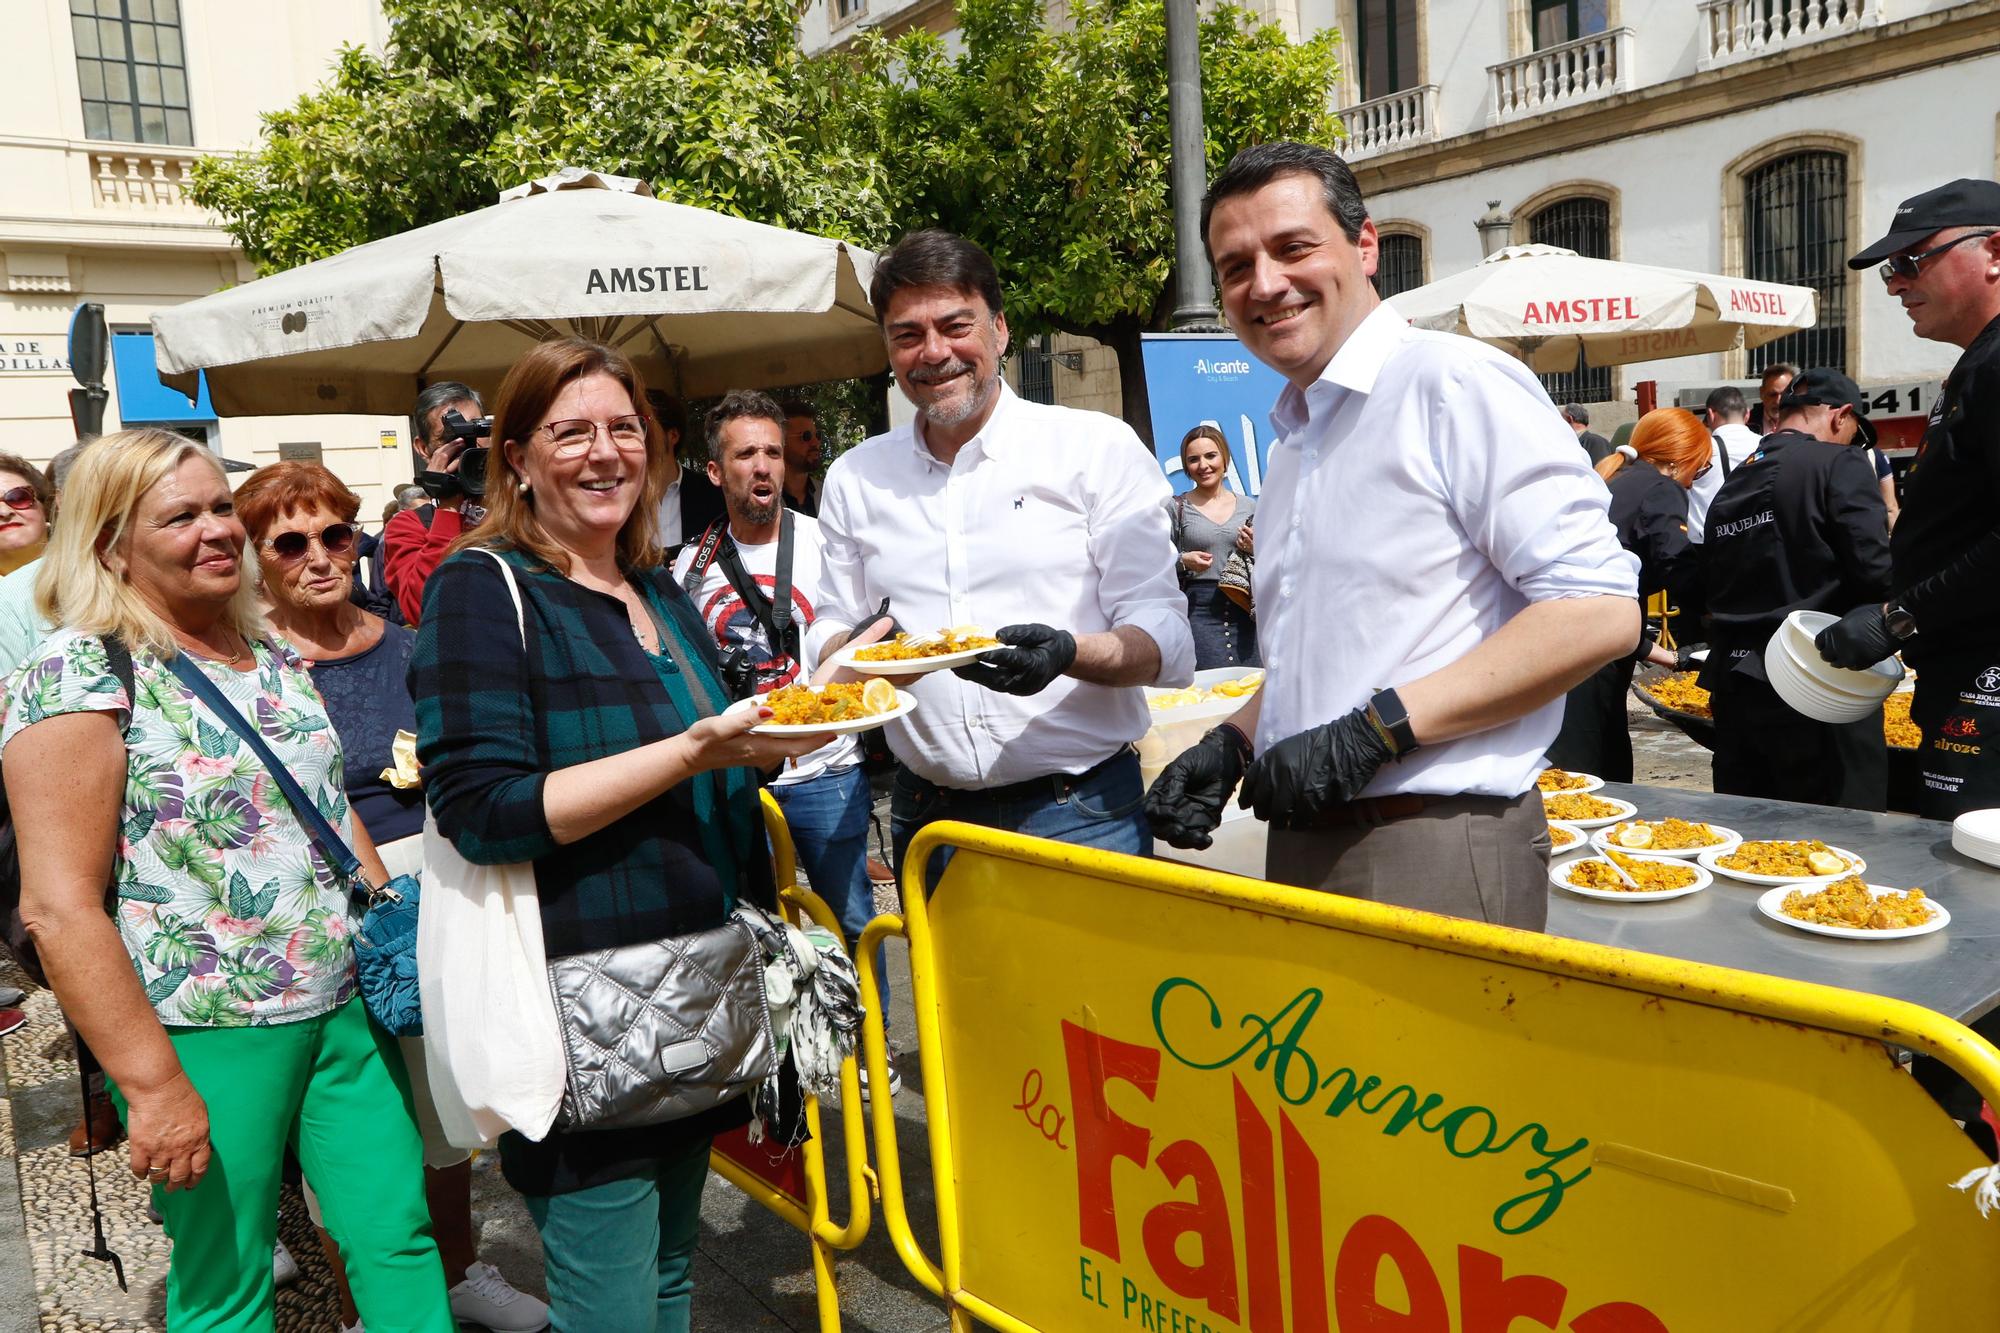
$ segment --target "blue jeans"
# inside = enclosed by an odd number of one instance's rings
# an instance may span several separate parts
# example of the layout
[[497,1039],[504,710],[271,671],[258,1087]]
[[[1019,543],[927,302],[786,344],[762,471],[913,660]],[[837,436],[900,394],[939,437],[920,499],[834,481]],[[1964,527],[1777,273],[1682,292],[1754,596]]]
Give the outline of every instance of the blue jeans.
[[689,1333],[691,1316],[692,1262],[698,1241],[700,1204],[708,1167],[709,1142],[700,1139],[661,1159],[655,1175],[614,1181],[566,1194],[523,1197],[543,1243],[552,1333]]
[[[784,814],[801,865],[815,893],[833,908],[851,955],[865,927],[874,915],[873,889],[865,867],[872,794],[861,765],[855,764],[802,782],[770,787]],[[883,951],[878,947],[876,965],[883,1006],[887,1006],[888,990]]]
[[[1144,856],[1152,854],[1152,839],[1141,809],[1145,791],[1136,754],[1127,748],[1081,778],[1060,774],[991,791],[970,791],[937,787],[899,767],[895,778],[891,810],[892,853],[899,878],[910,842],[920,827],[937,820],[957,820],[1078,845]],[[939,850],[925,869],[925,888],[933,890],[949,859],[949,851]]]

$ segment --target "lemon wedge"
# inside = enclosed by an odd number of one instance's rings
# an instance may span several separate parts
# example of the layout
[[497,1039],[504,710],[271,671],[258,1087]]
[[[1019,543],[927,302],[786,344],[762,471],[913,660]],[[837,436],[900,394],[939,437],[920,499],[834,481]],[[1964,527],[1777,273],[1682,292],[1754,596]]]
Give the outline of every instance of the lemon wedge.
[[878,714],[892,711],[898,707],[897,691],[889,681],[878,677],[868,681],[862,692],[862,700],[865,711],[870,714]]
[[1635,823],[1621,826],[1614,832],[1613,839],[1619,846],[1632,849],[1640,849],[1652,846],[1654,841],[1652,829],[1645,824]]
[[1808,854],[1807,863],[1809,868],[1815,875],[1829,875],[1840,874],[1848,868],[1847,863],[1840,857],[1830,852],[1816,851]]

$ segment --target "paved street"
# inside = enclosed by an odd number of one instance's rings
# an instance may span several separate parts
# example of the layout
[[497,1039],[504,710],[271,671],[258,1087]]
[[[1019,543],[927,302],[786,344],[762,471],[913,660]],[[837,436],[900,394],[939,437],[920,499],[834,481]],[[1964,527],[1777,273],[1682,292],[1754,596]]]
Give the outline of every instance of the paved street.
[[[151,1333],[162,1328],[167,1244],[146,1213],[147,1191],[128,1172],[124,1148],[96,1160],[109,1245],[123,1257],[130,1290],[120,1293],[107,1265],[80,1256],[90,1239],[85,1163],[67,1157],[66,1138],[78,1115],[79,1093],[72,1048],[47,992],[33,991],[27,1003],[30,1024],[1,1041],[5,1086],[0,1101],[0,1158],[18,1166],[0,1175],[0,1333]],[[811,1330],[817,1327],[808,1249],[797,1231],[712,1175],[704,1199],[694,1318],[696,1333],[745,1333],[749,1330]],[[845,1328],[866,1333],[933,1333],[949,1324],[941,1306],[910,1278],[890,1246],[878,1210],[866,1242],[837,1266]],[[896,1103],[912,1216],[932,1253],[928,1151],[921,1080],[912,1051],[907,956],[899,944],[891,946],[892,1036],[905,1086]],[[474,1166],[474,1213],[483,1256],[524,1290],[542,1293],[539,1245],[526,1213],[489,1154]],[[286,1190],[280,1234],[303,1270],[301,1279],[278,1295],[278,1327],[285,1333],[337,1333],[337,1315],[327,1268],[296,1190]],[[1707,754],[1634,703],[1630,710],[1638,783],[1707,789]],[[829,1110],[825,1120],[836,1219],[847,1216],[838,1111]],[[0,983],[27,985],[18,970],[0,967]],[[37,1300],[16,1299],[32,1288]]]

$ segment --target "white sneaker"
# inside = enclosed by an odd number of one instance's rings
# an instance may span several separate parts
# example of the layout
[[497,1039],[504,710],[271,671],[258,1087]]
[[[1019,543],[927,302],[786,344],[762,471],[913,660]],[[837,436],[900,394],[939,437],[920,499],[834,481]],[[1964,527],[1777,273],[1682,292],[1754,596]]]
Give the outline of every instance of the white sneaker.
[[[888,1091],[891,1098],[899,1094],[903,1083],[899,1072],[892,1063],[889,1067]],[[863,1102],[867,1102],[870,1098],[869,1071],[865,1064],[857,1068]]]
[[495,1266],[477,1261],[468,1268],[466,1278],[448,1291],[448,1298],[454,1319],[480,1325],[496,1333],[536,1333],[549,1325],[548,1305],[534,1297],[512,1287]]
[[274,1287],[285,1287],[298,1280],[300,1276],[299,1266],[282,1241],[278,1240],[275,1244],[273,1255],[273,1277]]
[[358,1319],[351,1325],[344,1325],[340,1333],[366,1333],[364,1322]]

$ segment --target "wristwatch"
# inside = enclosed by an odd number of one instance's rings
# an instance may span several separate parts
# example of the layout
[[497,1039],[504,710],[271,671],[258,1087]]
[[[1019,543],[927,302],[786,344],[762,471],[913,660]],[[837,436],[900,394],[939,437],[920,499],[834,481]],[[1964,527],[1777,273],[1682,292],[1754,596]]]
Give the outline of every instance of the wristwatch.
[[1383,689],[1373,695],[1366,709],[1370,721],[1385,737],[1394,755],[1399,758],[1419,747],[1407,711],[1394,689]]
[[1885,625],[1896,639],[1906,642],[1917,633],[1917,624],[1914,615],[1898,601],[1889,601],[1883,608]]

